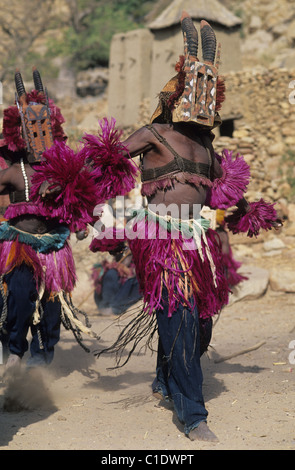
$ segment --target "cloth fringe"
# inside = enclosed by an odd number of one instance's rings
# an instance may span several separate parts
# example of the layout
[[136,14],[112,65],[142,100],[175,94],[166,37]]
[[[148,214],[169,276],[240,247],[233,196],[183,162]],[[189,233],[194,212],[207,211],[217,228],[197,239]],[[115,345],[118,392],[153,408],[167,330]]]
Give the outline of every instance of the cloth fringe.
[[197,186],[203,185],[201,186],[211,187],[213,183],[207,178],[201,176],[183,172],[178,172],[168,177],[166,176],[161,179],[159,178],[155,181],[151,181],[143,182],[142,185],[141,194],[144,196],[150,196],[154,194],[159,190],[163,191],[168,189],[173,188],[175,182],[178,182],[184,184],[188,183]]

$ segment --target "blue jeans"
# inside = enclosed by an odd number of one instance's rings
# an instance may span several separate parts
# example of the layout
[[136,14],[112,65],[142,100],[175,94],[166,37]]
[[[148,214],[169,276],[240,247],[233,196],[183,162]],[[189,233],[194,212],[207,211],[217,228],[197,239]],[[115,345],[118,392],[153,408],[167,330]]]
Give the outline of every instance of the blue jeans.
[[131,306],[139,300],[142,296],[139,291],[139,285],[136,277],[127,279],[123,284],[121,284],[119,275],[116,269],[110,269],[104,274],[102,282],[102,291],[100,295],[95,294],[95,299],[96,303],[99,308],[106,308],[111,307],[114,314],[120,314],[126,311]]
[[[8,286],[7,318],[4,324],[3,332],[0,332],[0,338],[4,346],[13,354],[23,357],[24,353],[28,350],[28,344],[27,337],[29,329],[31,330],[32,338],[30,347],[31,357],[30,361],[37,364],[48,364],[52,361],[54,353],[54,347],[59,340],[60,336],[60,327],[61,321],[60,317],[61,309],[60,302],[56,300],[50,301],[42,299],[41,303],[43,311],[43,315],[38,326],[32,324],[32,317],[35,310],[37,295],[36,283],[32,271],[24,264],[3,277]],[[3,299],[0,295],[0,315],[3,308]],[[43,348],[40,347],[39,335],[40,335]]]
[[153,390],[158,391],[165,397],[172,399],[178,418],[184,425],[185,434],[187,434],[193,429],[198,426],[200,422],[206,421],[208,413],[205,408],[202,390],[203,376],[200,363],[200,333],[198,312],[196,308],[192,311],[180,305],[177,311],[175,311],[169,319],[167,314],[168,308],[163,303],[164,309],[157,312],[157,318],[159,338],[159,342],[157,364],[157,374],[156,379],[153,385]]

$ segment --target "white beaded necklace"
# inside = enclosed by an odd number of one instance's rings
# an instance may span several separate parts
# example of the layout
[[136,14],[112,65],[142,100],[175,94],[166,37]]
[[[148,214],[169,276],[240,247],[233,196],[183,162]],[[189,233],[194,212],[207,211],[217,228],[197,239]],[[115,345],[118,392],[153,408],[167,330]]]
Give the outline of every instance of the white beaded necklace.
[[24,180],[25,186],[25,195],[26,201],[29,201],[29,185],[27,175],[25,169],[25,167],[23,159],[22,158],[20,162],[21,165],[21,169]]

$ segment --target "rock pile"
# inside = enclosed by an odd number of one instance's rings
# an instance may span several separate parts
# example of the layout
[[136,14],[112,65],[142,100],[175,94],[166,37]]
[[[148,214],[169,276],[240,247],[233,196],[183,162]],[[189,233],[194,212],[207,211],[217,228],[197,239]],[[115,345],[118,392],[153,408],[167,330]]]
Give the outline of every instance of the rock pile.
[[293,89],[295,85],[295,69],[290,70],[273,68],[253,71],[243,71],[226,75],[227,101],[225,108],[225,115],[236,115],[240,117],[234,120],[234,131],[232,136],[217,136],[215,140],[215,146],[218,152],[225,148],[233,150],[234,154],[239,153],[243,154],[251,169],[252,179],[248,189],[250,198],[258,198],[262,196],[273,202],[286,198],[291,201],[295,195],[295,173],[294,169],[295,151],[295,105],[293,101]]
[[284,67],[294,67],[295,57],[294,43],[295,41],[295,5],[293,0],[274,0],[270,2],[267,0],[246,0],[242,2],[234,0],[229,2],[231,9],[240,15],[243,21],[243,27],[242,31],[243,37],[241,52],[244,67],[261,64],[265,66]]

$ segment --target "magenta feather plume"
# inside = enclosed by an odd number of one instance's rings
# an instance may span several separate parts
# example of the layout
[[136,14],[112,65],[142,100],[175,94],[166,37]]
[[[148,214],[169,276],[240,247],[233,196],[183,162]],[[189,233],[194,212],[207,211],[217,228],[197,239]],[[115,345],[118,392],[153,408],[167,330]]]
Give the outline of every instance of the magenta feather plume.
[[[93,222],[93,213],[96,203],[96,188],[94,179],[91,174],[88,167],[85,163],[83,152],[75,152],[63,142],[55,142],[54,145],[43,153],[43,160],[41,164],[35,167],[36,172],[32,178],[32,186],[30,194],[32,201],[43,207],[44,215],[49,215],[53,218],[57,218],[59,222],[68,224],[72,231],[83,230],[87,224]],[[57,195],[43,198],[39,194],[40,187],[44,181],[49,181],[51,189],[58,189]]]
[[106,236],[102,237],[94,237],[89,247],[90,251],[95,252],[107,252],[105,251],[112,252],[120,251],[125,247],[126,236],[124,235],[125,229],[119,230],[114,227],[107,229],[109,234],[105,233]]
[[277,218],[277,213],[274,208],[274,204],[268,203],[262,199],[258,201],[249,203],[248,208],[246,212],[239,208],[233,212],[234,213],[225,218],[229,230],[230,230],[234,233],[247,233],[248,237],[258,236],[260,229],[268,230],[272,228],[274,222]]
[[22,136],[21,131],[21,121],[18,109],[16,106],[11,106],[3,111],[3,129],[2,129],[4,141],[10,150],[14,152],[18,150],[22,149],[26,147],[26,143]]
[[225,209],[234,206],[243,196],[246,190],[250,180],[250,169],[248,164],[247,164],[242,156],[237,156],[234,160],[232,157],[232,152],[224,149],[221,156],[216,154],[216,157],[220,163],[223,171],[223,174],[221,178],[216,178],[213,182],[212,188],[209,189],[206,204],[213,209]]
[[115,128],[116,122],[112,117],[110,122],[105,118],[99,122],[101,132],[97,135],[85,134],[83,137],[84,144],[83,151],[86,159],[91,162],[92,168],[92,172],[96,180],[97,186],[97,205],[118,195],[125,195],[134,188],[138,169],[134,162],[129,157],[128,150],[121,141],[122,132]]

